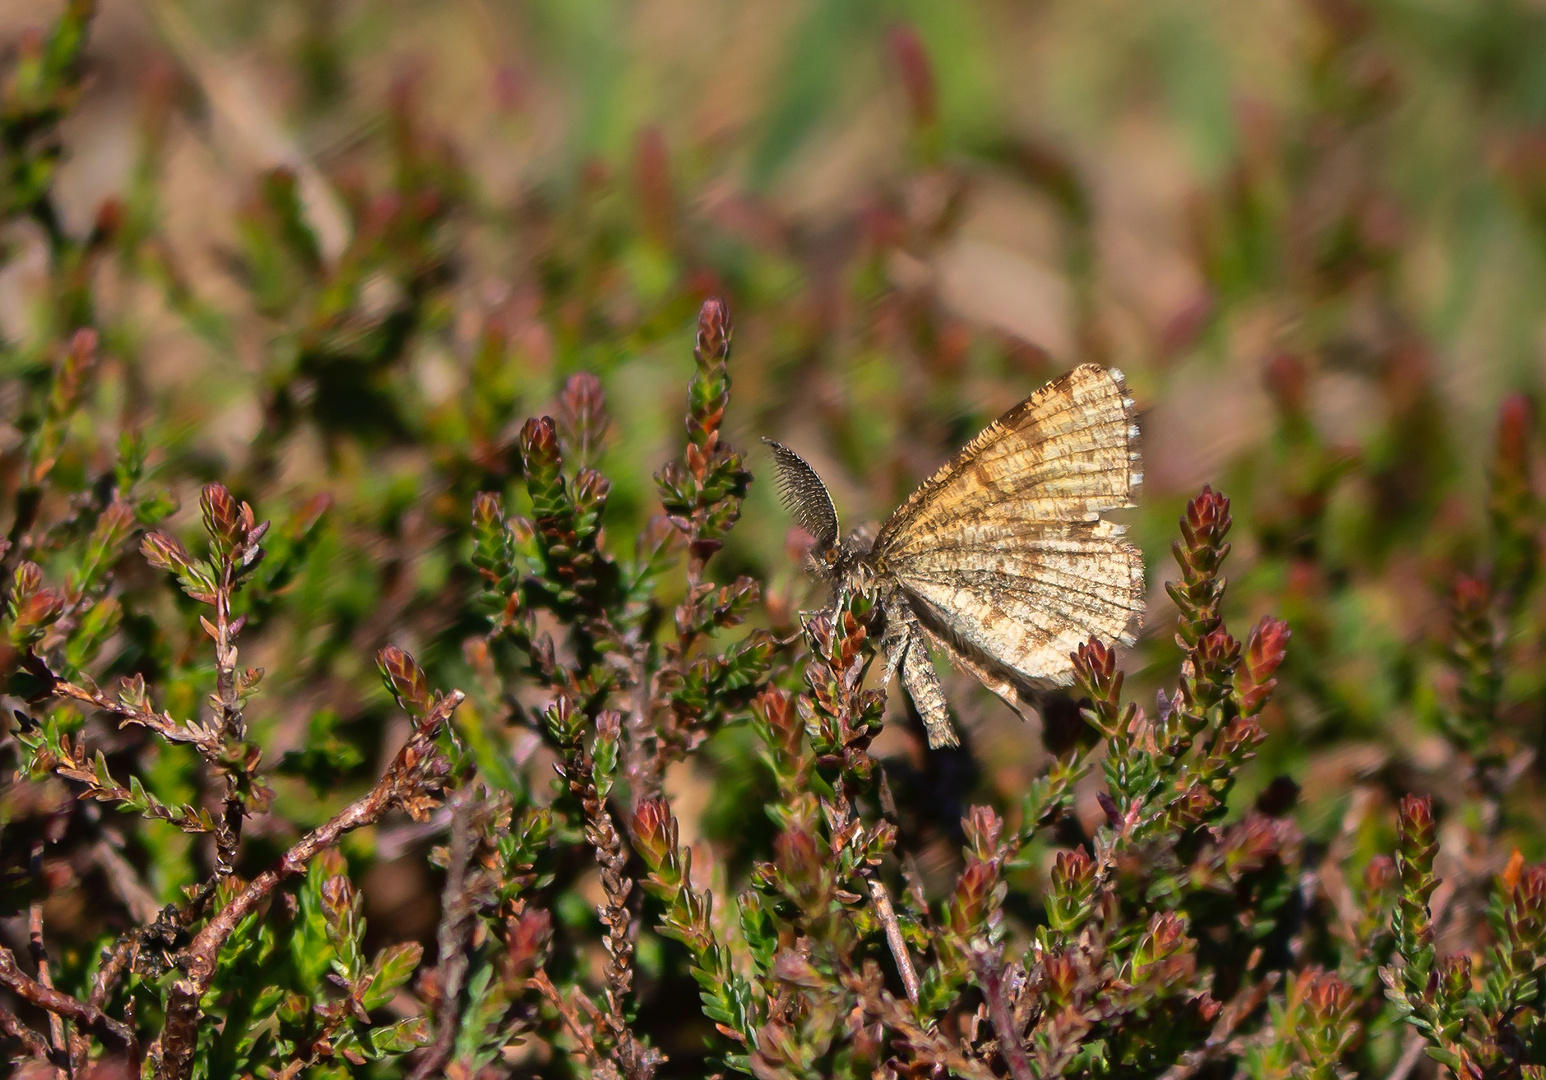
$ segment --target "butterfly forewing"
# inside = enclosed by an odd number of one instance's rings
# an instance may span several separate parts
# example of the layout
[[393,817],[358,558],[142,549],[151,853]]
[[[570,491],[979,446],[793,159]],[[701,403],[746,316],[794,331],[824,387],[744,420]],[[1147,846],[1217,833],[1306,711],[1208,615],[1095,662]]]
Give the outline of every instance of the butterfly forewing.
[[888,520],[877,538],[876,551],[896,555],[930,546],[941,538],[943,528],[958,531],[981,523],[995,530],[1051,521],[1091,521],[1105,511],[1132,506],[1131,495],[1141,480],[1130,401],[1116,372],[1086,364],[1043,388],[989,426],[924,484]]
[[1128,627],[1142,611],[1144,591],[1142,557],[1114,525],[1100,520],[1101,512],[1129,506],[1140,479],[1131,404],[1117,374],[1088,364],[1047,386],[986,429],[912,496],[882,528],[871,555],[878,569],[895,580],[913,602],[922,621],[951,648],[984,667],[1029,680],[1066,683],[1071,669],[1068,654],[1089,637],[1129,641]]

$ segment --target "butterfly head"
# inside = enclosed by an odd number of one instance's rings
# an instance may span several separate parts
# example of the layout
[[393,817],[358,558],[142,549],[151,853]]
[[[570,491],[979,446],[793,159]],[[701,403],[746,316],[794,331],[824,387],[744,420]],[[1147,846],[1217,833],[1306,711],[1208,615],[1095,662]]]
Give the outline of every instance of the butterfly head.
[[807,554],[805,568],[811,575],[827,582],[835,587],[868,588],[875,574],[867,558],[870,547],[869,537],[855,533],[841,542],[813,546]]

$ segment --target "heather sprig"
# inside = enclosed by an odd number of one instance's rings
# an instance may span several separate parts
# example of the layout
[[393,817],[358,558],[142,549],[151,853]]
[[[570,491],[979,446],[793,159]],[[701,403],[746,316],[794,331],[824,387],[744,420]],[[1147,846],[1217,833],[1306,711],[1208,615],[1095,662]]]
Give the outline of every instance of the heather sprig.
[[1439,955],[1435,946],[1435,927],[1430,901],[1440,882],[1432,870],[1438,847],[1432,799],[1407,795],[1400,805],[1399,839],[1395,858],[1400,890],[1391,923],[1395,942],[1395,963],[1380,971],[1387,993],[1402,1018],[1432,1044],[1428,1053],[1459,1071],[1466,1056],[1460,1042],[1464,1025],[1465,994],[1469,991],[1468,958]]
[[736,522],[752,476],[745,467],[743,454],[730,448],[721,438],[721,427],[731,391],[728,367],[732,330],[729,310],[722,300],[708,300],[699,311],[694,353],[695,370],[688,387],[687,433],[689,442],[682,462],[671,462],[655,475],[661,502],[671,522],[686,538],[689,551],[689,583],[695,586],[701,579],[705,562],[722,547],[726,535]]
[[1172,760],[1184,755],[1204,729],[1219,730],[1225,719],[1216,711],[1228,693],[1234,671],[1239,662],[1240,646],[1224,629],[1221,607],[1226,581],[1219,571],[1232,546],[1224,539],[1232,526],[1229,498],[1205,485],[1203,491],[1188,504],[1180,522],[1182,538],[1172,543],[1172,551],[1183,576],[1180,582],[1167,582],[1166,589],[1179,610],[1176,641],[1187,653],[1176,701],[1171,706],[1159,740],[1163,756]]
[[741,1048],[726,1059],[732,1064],[745,1060],[744,1053],[755,1046],[756,1005],[751,987],[733,970],[728,952],[721,943],[711,920],[713,895],[694,886],[691,879],[691,852],[680,844],[676,820],[665,798],[655,798],[640,803],[631,820],[632,844],[650,872],[642,886],[664,906],[660,919],[661,932],[686,946],[692,958],[691,973],[699,987],[705,1013],[722,1035]]
[[[1439,36],[1377,4],[1296,7],[1267,113],[1248,100],[1218,162],[1151,206],[1186,221],[1121,243],[1134,193],[1099,177],[1149,175],[1171,105],[1117,93],[1121,140],[1066,114],[1041,131],[1004,128],[985,105],[974,0],[916,22],[862,3],[801,21],[790,38],[726,26],[705,51],[776,72],[774,80],[717,79],[711,109],[749,122],[645,120],[628,154],[615,122],[565,124],[561,153],[526,153],[554,116],[631,117],[610,26],[544,19],[561,64],[497,63],[443,105],[470,23],[455,4],[361,38],[320,4],[284,24],[228,18],[221,5],[157,5],[155,43],[134,66],[91,2],[65,0],[0,30],[0,687],[7,699],[0,786],[0,1057],[19,1074],[393,1078],[743,1074],[764,1078],[1313,1077],[1531,1076],[1545,1056],[1546,877],[1535,864],[1542,655],[1540,437],[1519,344],[1537,340],[1536,315],[1506,288],[1410,288],[1436,266],[1518,269],[1514,249],[1546,235],[1546,158],[1524,102],[1536,73],[1528,4],[1454,5]],[[795,535],[774,534],[732,432],[782,428],[823,449],[843,508],[883,513],[957,448],[969,423],[1031,391],[1069,350],[1096,363],[1127,357],[1149,477],[1130,535],[1156,539],[1177,479],[1205,466],[1225,478],[1186,504],[1176,548],[1176,633],[1078,644],[1071,686],[1040,691],[1024,727],[966,678],[940,677],[971,745],[927,751],[900,685],[880,693],[873,597],[804,593]],[[1067,324],[1017,309],[995,250],[1028,239]],[[1464,149],[1423,199],[1400,183],[1437,131]],[[870,66],[827,62],[870,50],[894,85],[851,107]],[[497,52],[511,13],[473,8],[472,37]],[[1078,521],[1061,537],[1034,513],[1025,526],[1054,549],[1083,542]],[[831,170],[825,143],[866,147],[864,168]],[[1047,25],[1037,47],[1067,66],[1068,27]],[[233,87],[251,76],[282,90],[283,112]],[[1139,42],[1169,72],[1182,33]],[[1055,580],[1057,603],[1077,613],[1086,582]],[[1037,16],[995,6],[1007,42]],[[1225,26],[1209,51],[1238,61],[1243,38]],[[646,74],[669,33],[626,51]],[[1244,391],[1257,355],[1268,408]],[[1489,63],[1452,62],[1481,39]],[[1492,439],[1476,423],[1498,391]]]
[[832,612],[817,613],[806,622],[805,631],[811,655],[804,672],[809,693],[800,696],[798,707],[819,766],[838,773],[861,789],[869,784],[875,767],[867,748],[881,729],[885,698],[881,692],[863,689],[864,677],[876,649],[868,628],[876,613],[875,598],[856,591],[844,595]]

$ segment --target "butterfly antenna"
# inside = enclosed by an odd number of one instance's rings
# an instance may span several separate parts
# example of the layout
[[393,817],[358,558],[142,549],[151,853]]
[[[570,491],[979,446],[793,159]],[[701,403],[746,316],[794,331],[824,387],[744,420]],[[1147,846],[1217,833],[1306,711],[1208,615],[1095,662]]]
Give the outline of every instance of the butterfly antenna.
[[839,522],[831,497],[817,473],[804,459],[780,443],[764,438],[772,452],[777,469],[777,478],[781,501],[798,524],[815,539],[818,551],[836,544],[839,533]]

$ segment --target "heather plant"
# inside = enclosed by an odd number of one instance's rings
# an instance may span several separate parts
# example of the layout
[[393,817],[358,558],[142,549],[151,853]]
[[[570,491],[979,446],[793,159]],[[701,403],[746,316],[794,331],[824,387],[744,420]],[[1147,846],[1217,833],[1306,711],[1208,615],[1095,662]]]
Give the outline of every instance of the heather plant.
[[[1431,283],[1436,248],[1487,281],[1489,235],[1539,236],[1538,13],[1503,1],[1480,13],[1319,1],[1296,8],[1280,112],[1241,102],[1239,130],[1185,200],[1185,297],[1151,321],[1110,238],[1114,179],[1091,145],[995,123],[963,74],[977,64],[959,6],[814,5],[747,152],[648,126],[622,155],[600,135],[632,90],[591,25],[562,4],[532,16],[585,88],[580,155],[503,189],[486,152],[541,116],[516,70],[498,69],[490,108],[509,128],[471,137],[434,104],[431,74],[346,92],[361,37],[320,5],[299,30],[203,10],[208,25],[277,49],[303,139],[274,162],[220,165],[231,196],[188,243],[176,179],[207,124],[261,133],[188,6],[153,5],[169,54],[141,65],[123,186],[88,206],[69,170],[86,156],[111,15],[84,1],[56,5],[0,54],[0,1053],[18,1075],[189,1077],[1149,1077],[1534,1076],[1546,1065],[1546,847],[1541,842],[1542,494],[1535,377],[1508,357],[1540,334],[1508,287]],[[797,570],[809,539],[777,512],[757,435],[799,436],[842,503],[884,514],[984,420],[1079,360],[1123,364],[1138,401],[1150,482],[1132,519],[1154,586],[1137,646],[1086,640],[1071,657],[1077,677],[1023,725],[965,677],[944,680],[963,746],[933,752],[902,688],[880,686],[878,598],[817,590]],[[775,192],[842,106],[835,82],[868,42],[895,106],[895,155],[840,208],[811,212]],[[1023,325],[981,317],[949,278],[1028,199],[1067,291],[1065,341],[1044,352]],[[1467,116],[1477,144],[1442,168],[1472,186],[1438,186],[1410,125],[1429,108]],[[1455,376],[1475,292],[1507,329],[1498,376]],[[1153,66],[1174,81],[1207,67],[1175,12]],[[1166,109],[1209,96],[1177,81]]]

